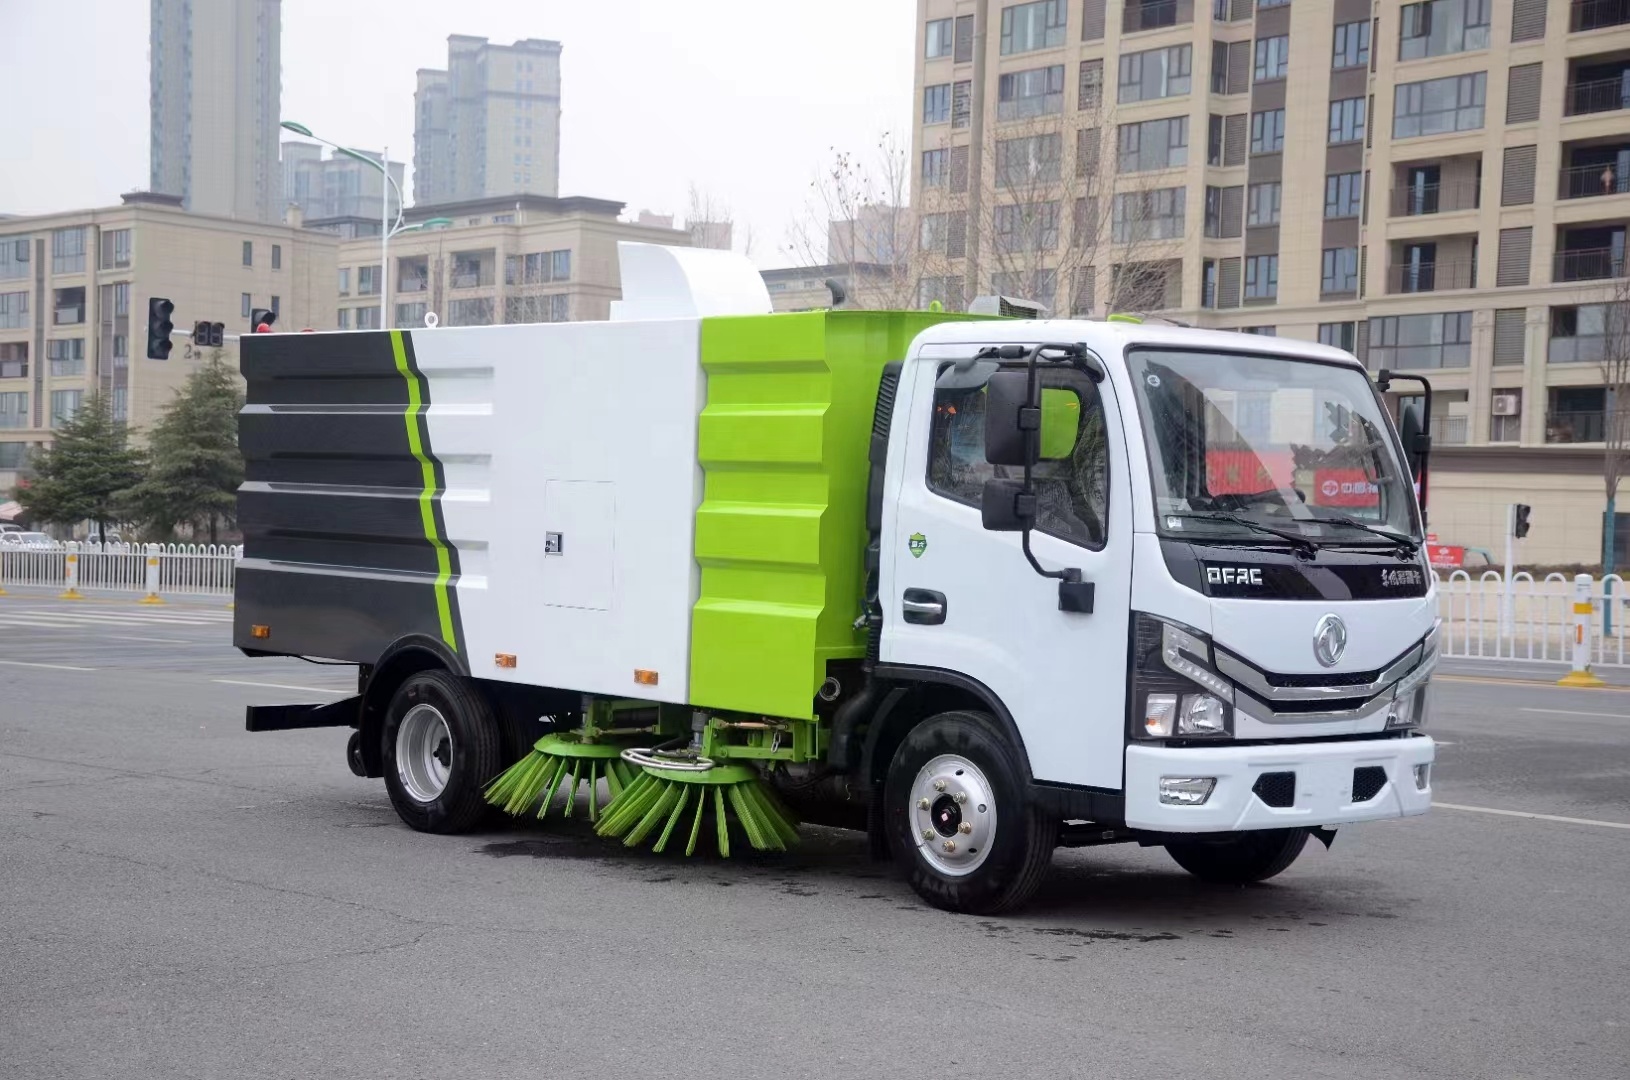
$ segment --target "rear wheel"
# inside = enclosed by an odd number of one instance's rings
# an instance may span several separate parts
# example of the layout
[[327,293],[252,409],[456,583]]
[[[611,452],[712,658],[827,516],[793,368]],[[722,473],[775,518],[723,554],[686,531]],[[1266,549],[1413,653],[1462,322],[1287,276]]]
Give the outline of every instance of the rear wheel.
[[382,729],[384,776],[391,801],[403,821],[420,832],[455,833],[470,829],[485,816],[488,806],[482,794],[483,785],[500,771],[501,739],[497,721],[486,698],[463,679],[446,671],[430,670],[411,675],[394,694]]
[[1057,825],[1030,806],[1017,751],[988,713],[951,711],[934,717],[912,730],[895,753],[884,786],[885,827],[895,860],[918,895],[937,908],[973,914],[994,914],[1020,906],[1034,894],[1049,864],[1057,837]]
[[1167,851],[1182,868],[1205,881],[1222,884],[1246,884],[1267,880],[1286,870],[1300,854],[1309,836],[1307,828],[1277,829],[1229,834],[1213,839],[1200,839],[1165,844]]

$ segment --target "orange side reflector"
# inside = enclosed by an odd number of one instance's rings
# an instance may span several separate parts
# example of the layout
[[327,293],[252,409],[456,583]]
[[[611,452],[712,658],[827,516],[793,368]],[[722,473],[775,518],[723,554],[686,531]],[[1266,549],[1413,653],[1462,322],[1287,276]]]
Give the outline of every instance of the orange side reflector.
[[495,654],[495,663],[497,667],[511,669],[516,668],[517,664],[517,658],[515,654],[501,653]]
[[255,624],[251,628],[251,636],[256,639],[267,639],[270,635],[270,629],[269,625]]
[[658,685],[659,679],[659,673],[652,670],[640,669],[636,669],[634,673],[634,677],[636,684],[644,686],[654,686]]

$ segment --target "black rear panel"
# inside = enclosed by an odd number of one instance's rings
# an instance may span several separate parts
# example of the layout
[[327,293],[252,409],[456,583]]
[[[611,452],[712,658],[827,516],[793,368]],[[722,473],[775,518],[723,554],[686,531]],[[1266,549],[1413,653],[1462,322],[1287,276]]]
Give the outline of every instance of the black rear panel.
[[[238,427],[247,476],[238,498],[239,524],[244,536],[244,560],[237,575],[234,641],[240,648],[368,663],[376,661],[391,644],[409,636],[429,637],[459,652],[456,599],[457,555],[447,542],[440,503],[445,478],[430,443],[424,410],[429,404],[428,387],[414,360],[411,334],[404,332],[245,335],[240,344],[248,399]],[[255,625],[270,628],[266,638],[252,636]]]

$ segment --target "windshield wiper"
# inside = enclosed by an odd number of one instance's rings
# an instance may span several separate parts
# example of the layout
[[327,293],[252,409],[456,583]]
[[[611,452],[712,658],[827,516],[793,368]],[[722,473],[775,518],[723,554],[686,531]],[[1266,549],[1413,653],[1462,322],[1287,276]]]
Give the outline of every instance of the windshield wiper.
[[1294,550],[1305,557],[1312,558],[1316,556],[1317,548],[1316,544],[1305,536],[1265,524],[1240,514],[1225,512],[1191,512],[1181,515],[1185,518],[1216,521],[1225,521],[1275,536],[1290,542]]
[[1348,515],[1332,514],[1321,516],[1313,516],[1303,519],[1323,524],[1336,524],[1353,528],[1382,537],[1404,550],[1409,556],[1413,556],[1418,549],[1418,544],[1410,537],[1372,526]]

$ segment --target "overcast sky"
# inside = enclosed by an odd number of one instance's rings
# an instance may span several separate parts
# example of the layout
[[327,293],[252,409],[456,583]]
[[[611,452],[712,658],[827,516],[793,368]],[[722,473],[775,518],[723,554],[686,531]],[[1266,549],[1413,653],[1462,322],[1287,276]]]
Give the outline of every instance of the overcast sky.
[[[374,150],[388,144],[393,160],[411,160],[415,70],[445,67],[448,34],[480,35],[505,44],[530,36],[563,42],[561,194],[604,197],[683,217],[692,182],[734,211],[738,240],[751,225],[755,260],[766,267],[797,261],[783,253],[788,225],[804,202],[810,181],[834,147],[867,153],[885,131],[910,139],[915,7],[913,0],[826,0],[820,5],[764,0],[283,0],[282,113],[331,140]],[[0,0],[0,147],[0,213],[30,213],[117,204],[119,193],[148,186],[148,0]]]

